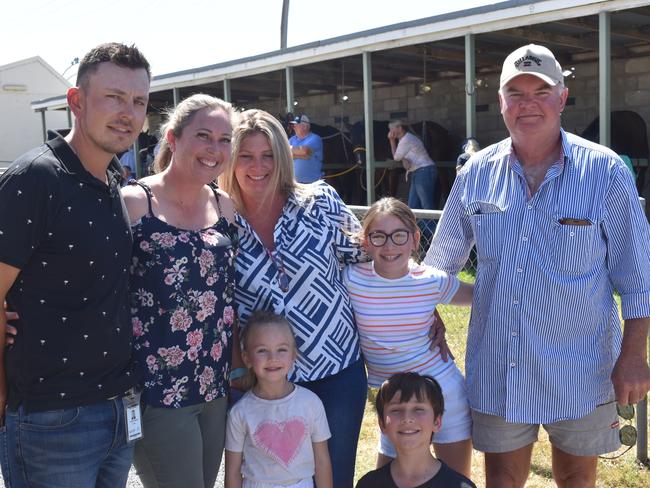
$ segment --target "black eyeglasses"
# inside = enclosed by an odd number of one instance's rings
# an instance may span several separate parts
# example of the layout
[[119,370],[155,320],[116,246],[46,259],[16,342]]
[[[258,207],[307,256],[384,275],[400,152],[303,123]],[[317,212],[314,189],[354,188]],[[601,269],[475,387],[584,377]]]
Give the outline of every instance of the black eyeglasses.
[[266,249],[267,254],[272,261],[275,266],[277,270],[277,278],[280,289],[285,293],[289,291],[289,279],[287,274],[286,274],[284,266],[281,255],[277,252],[277,260],[269,249]]
[[368,238],[371,244],[376,247],[381,247],[387,242],[388,238],[396,245],[400,246],[405,244],[408,242],[410,231],[403,229],[398,229],[389,234],[381,231],[373,231],[368,234]]

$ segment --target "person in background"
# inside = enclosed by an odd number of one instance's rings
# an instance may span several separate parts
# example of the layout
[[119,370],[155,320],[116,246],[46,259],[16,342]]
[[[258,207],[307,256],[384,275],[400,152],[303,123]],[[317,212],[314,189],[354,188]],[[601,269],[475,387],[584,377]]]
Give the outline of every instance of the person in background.
[[444,424],[445,409],[446,403],[440,386],[434,378],[413,372],[405,372],[393,375],[382,384],[376,397],[375,403],[379,425],[383,434],[392,442],[396,450],[396,457],[388,464],[364,475],[357,484],[356,488],[386,488],[407,487],[430,488],[477,488],[472,481],[431,455],[430,447]]
[[[134,149],[132,146],[130,149],[123,153],[120,157],[120,163],[123,168],[129,168],[129,177],[133,173],[133,169],[136,168],[136,161]],[[126,177],[125,182],[129,181]]]
[[[531,44],[513,51],[506,59],[501,72],[499,95],[501,112],[510,137],[483,150],[469,160],[457,176],[425,263],[456,275],[463,267],[472,248],[476,244],[478,267],[466,354],[467,390],[472,411],[474,447],[485,453],[487,488],[523,487],[529,475],[532,449],[541,423],[548,432],[552,447],[553,478],[559,487],[592,487],[596,486],[597,456],[620,447],[616,403],[633,404],[642,399],[650,387],[646,345],[650,321],[650,228],[641,208],[632,175],[613,151],[564,131],[560,125],[568,94],[560,65],[547,47]],[[620,294],[624,331],[622,337],[615,291]]]
[[436,197],[437,170],[434,162],[430,157],[421,140],[411,132],[409,124],[401,119],[390,122],[388,136],[394,161],[401,161],[406,171],[406,178],[410,180],[408,199],[408,206],[413,209],[435,209]]
[[136,444],[135,465],[144,487],[193,488],[213,487],[218,473],[224,445],[228,382],[240,356],[236,339],[235,282],[234,266],[237,232],[233,225],[233,203],[213,182],[230,163],[232,126],[238,118],[230,104],[206,94],[195,94],[179,103],[168,115],[168,120],[162,128],[162,145],[155,162],[155,174],[133,183],[122,190],[131,222],[134,240],[130,279],[131,307],[135,354],[144,376],[142,397],[144,438]]
[[122,163],[122,173],[121,175],[122,179],[121,186],[123,186],[127,185],[130,181],[134,179],[133,174],[132,168],[130,166],[124,165]]
[[241,348],[243,360],[251,373],[254,385],[229,411],[226,444],[225,488],[283,488],[314,488],[314,482],[317,488],[332,488],[332,470],[326,441],[331,436],[323,405],[317,395],[305,388],[288,381],[287,376],[293,365],[297,355],[296,343],[291,326],[283,317],[267,311],[257,311],[249,319],[241,335]]
[[292,155],[294,159],[294,172],[297,183],[311,183],[321,179],[322,173],[323,145],[321,137],[315,134],[310,131],[310,119],[305,114],[297,116],[291,123],[294,130],[294,134],[289,140]]
[[456,172],[460,171],[469,158],[480,150],[480,145],[476,139],[472,137],[468,137],[464,142],[462,146],[463,153],[458,156],[457,161],[456,168]]
[[[134,440],[140,436],[139,403],[134,387],[139,379],[132,359],[131,332],[128,305],[128,270],[131,259],[132,235],[119,191],[120,165],[115,155],[126,150],[134,143],[144,122],[149,95],[150,65],[136,47],[110,42],[95,47],[86,54],[79,65],[76,85],[67,91],[67,101],[76,121],[65,139],[54,132],[45,144],[17,159],[0,179],[0,203],[13,211],[0,212],[0,298],[20,317],[14,323],[18,332],[12,346],[0,349],[0,411],[6,427],[0,449],[4,481],[13,488],[32,487],[65,488],[124,488],[132,460]],[[0,333],[4,335],[7,323],[4,311],[0,311]]]
[[342,280],[342,265],[366,259],[360,247],[351,237],[359,228],[359,222],[332,187],[321,181],[308,185],[297,183],[294,178],[291,151],[283,126],[271,115],[259,109],[242,112],[240,124],[233,131],[233,162],[222,178],[222,187],[233,199],[236,205],[240,247],[236,262],[236,299],[242,328],[255,310],[271,310],[289,320],[296,338],[298,353],[294,367],[289,374],[289,380],[316,393],[324,405],[332,436],[328,445],[333,469],[333,484],[338,488],[352,487],[357,443],[366,402],[367,380],[359,348],[359,339],[349,298]]

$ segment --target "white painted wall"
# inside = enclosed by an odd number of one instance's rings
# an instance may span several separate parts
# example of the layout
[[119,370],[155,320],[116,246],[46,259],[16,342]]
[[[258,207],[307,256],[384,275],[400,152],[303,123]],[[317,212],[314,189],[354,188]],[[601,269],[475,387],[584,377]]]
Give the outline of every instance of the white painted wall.
[[[19,156],[30,149],[43,143],[41,118],[41,114],[33,111],[30,106],[31,101],[60,95],[65,92],[69,86],[65,79],[43,60],[39,56],[0,66],[0,167],[6,166]],[[47,128],[68,128],[68,122],[66,111],[47,111],[46,116]],[[25,91],[13,91],[12,86],[25,86]]]

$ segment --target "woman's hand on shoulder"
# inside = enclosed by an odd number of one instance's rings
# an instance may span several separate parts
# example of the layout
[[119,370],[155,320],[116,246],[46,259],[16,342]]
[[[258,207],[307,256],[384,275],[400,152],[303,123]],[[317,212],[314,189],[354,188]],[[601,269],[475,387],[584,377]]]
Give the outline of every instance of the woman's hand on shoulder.
[[132,225],[142,218],[148,211],[148,205],[147,194],[141,186],[134,184],[125,186],[120,190],[129,216],[129,220]]

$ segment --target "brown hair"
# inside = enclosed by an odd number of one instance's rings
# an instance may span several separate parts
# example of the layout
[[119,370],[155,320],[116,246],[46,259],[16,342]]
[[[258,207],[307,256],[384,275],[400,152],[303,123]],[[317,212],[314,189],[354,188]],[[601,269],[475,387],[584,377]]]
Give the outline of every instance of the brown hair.
[[222,110],[230,120],[231,126],[235,124],[237,120],[237,114],[231,104],[220,99],[206,94],[195,94],[183,100],[175,107],[166,111],[167,118],[166,122],[161,126],[160,150],[154,160],[153,167],[154,173],[159,173],[168,167],[172,157],[171,147],[167,141],[167,133],[171,131],[176,138],[180,138],[186,126],[190,124],[196,114],[202,109]]
[[417,225],[417,220],[413,212],[405,203],[393,197],[385,197],[373,203],[365,214],[362,220],[362,227],[356,237],[357,242],[362,242],[368,238],[368,231],[373,222],[378,216],[385,215],[391,215],[397,218],[404,224],[406,228],[413,235],[414,243],[416,244],[413,255],[415,255],[419,243],[416,239],[416,236],[419,236],[419,229]]
[[386,405],[399,393],[398,403],[407,403],[414,395],[418,402],[428,401],[431,405],[436,418],[440,416],[444,413],[444,399],[441,388],[437,381],[433,377],[426,375],[421,375],[415,372],[396,373],[387,380],[383,382],[376,397],[375,405],[379,422],[383,427],[385,419],[384,414]]
[[112,63],[118,66],[128,68],[133,70],[140,69],[145,69],[150,80],[151,78],[151,72],[149,63],[142,53],[133,45],[129,46],[119,43],[114,42],[101,44],[92,49],[84,56],[79,64],[77,75],[76,86],[80,87],[88,82],[90,75],[97,71],[98,67],[101,63],[108,62]]

